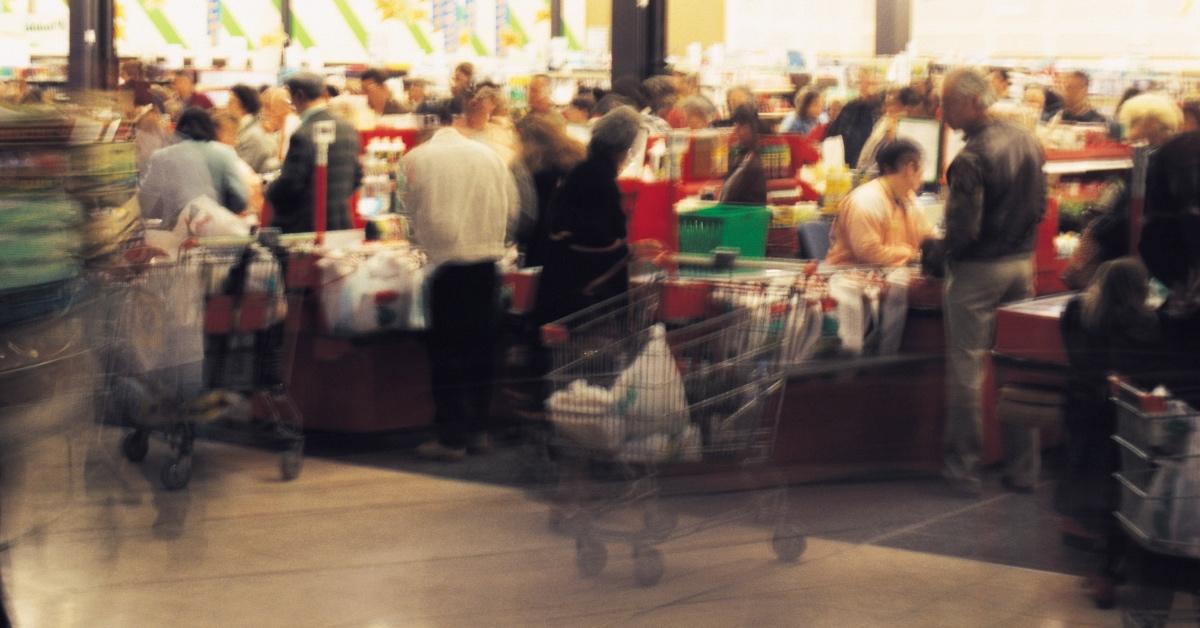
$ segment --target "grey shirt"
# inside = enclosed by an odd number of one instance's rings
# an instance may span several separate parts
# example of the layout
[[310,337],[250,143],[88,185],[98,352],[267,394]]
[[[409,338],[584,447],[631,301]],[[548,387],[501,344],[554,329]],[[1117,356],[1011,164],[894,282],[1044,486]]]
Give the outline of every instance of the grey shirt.
[[277,157],[278,149],[278,144],[262,127],[259,121],[255,117],[247,115],[240,121],[236,147],[236,154],[251,167],[257,174],[263,174],[278,169],[280,165]]
[[214,141],[206,142],[184,140],[174,145],[160,150],[151,156],[139,190],[139,201],[143,218],[162,219],[164,228],[173,229],[180,213],[187,204],[201,196],[207,196],[233,212],[240,212],[247,206],[249,189],[238,173],[238,157],[232,148]]

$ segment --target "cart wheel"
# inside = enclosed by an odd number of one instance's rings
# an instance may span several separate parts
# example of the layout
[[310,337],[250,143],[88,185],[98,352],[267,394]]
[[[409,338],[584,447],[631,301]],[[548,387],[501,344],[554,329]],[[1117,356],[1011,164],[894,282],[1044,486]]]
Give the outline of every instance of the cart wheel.
[[665,509],[657,505],[652,505],[647,508],[644,514],[644,520],[645,530],[650,534],[657,537],[665,537],[675,530],[678,524],[678,514],[673,511]]
[[576,565],[582,578],[592,578],[598,576],[606,566],[607,560],[607,551],[605,545],[593,539],[585,537],[578,537],[577,542]]
[[122,452],[127,459],[132,462],[142,462],[147,455],[149,446],[149,435],[146,431],[136,430],[127,434],[122,441]]
[[634,547],[634,575],[636,583],[643,587],[650,587],[656,585],[661,579],[665,572],[665,560],[661,551],[652,547]]
[[772,541],[772,548],[779,560],[786,562],[794,562],[804,553],[807,547],[806,537],[802,534],[796,526],[788,524],[781,524],[776,528]]
[[303,450],[302,445],[298,445],[282,454],[280,462],[280,470],[283,481],[291,481],[297,478],[301,471],[303,464]]
[[165,488],[169,490],[178,490],[186,487],[190,480],[192,463],[190,456],[184,456],[176,460],[168,463],[162,468],[161,475],[161,479]]

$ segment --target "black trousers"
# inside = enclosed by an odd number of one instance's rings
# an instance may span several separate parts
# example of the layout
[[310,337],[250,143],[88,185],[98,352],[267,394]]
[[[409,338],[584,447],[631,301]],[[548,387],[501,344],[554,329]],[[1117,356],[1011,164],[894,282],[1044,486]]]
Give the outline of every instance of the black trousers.
[[497,341],[499,329],[499,279],[494,262],[475,264],[445,264],[437,269],[432,278],[429,292],[431,317],[427,343],[432,370],[433,395],[436,407],[435,424],[439,441],[447,447],[462,448],[474,436],[485,431],[490,408],[497,361]]

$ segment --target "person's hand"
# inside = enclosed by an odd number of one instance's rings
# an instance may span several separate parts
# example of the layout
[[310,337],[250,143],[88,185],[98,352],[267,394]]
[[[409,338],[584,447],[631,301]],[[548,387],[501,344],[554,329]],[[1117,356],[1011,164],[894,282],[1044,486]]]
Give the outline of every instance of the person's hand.
[[631,253],[636,259],[644,261],[650,261],[656,263],[668,252],[662,242],[652,239],[645,239],[629,243]]

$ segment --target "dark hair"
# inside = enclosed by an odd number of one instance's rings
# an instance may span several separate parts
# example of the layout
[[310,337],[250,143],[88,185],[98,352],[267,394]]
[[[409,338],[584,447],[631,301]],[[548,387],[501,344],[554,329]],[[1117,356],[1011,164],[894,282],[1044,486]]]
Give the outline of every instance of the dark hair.
[[632,102],[632,106],[639,111],[648,105],[648,98],[643,88],[642,83],[632,76],[623,76],[618,78],[613,82],[611,93],[617,95],[622,96]]
[[915,162],[919,163],[923,158],[923,152],[919,145],[909,139],[899,138],[886,144],[880,148],[876,155],[876,162],[882,174],[891,174],[897,172],[909,163]]
[[380,85],[383,85],[386,81],[388,77],[384,71],[375,68],[371,68],[363,72],[360,78],[360,82],[371,81]]
[[475,66],[470,62],[462,62],[457,65],[455,69],[455,74],[463,74],[472,79],[474,78],[475,70]]
[[188,139],[203,142],[214,141],[217,136],[215,124],[209,113],[200,107],[189,107],[182,112],[176,126],[176,133]]
[[796,115],[802,119],[806,118],[808,109],[815,100],[821,96],[821,91],[811,88],[806,88],[800,92],[797,98],[799,107],[796,111]]
[[289,78],[285,83],[286,88],[294,97],[298,95],[309,101],[314,101],[320,99],[325,92],[324,85],[324,79],[318,75],[307,73],[300,73]]
[[1190,272],[1200,269],[1200,217],[1192,214],[1176,214],[1149,217],[1142,230],[1138,250],[1150,274],[1168,287],[1172,288],[1188,280]]
[[257,115],[261,109],[261,100],[258,92],[253,88],[247,85],[239,84],[231,88],[231,93],[233,97],[237,99],[242,109],[247,113],[251,115]]
[[901,105],[907,108],[912,107],[920,106],[924,104],[924,99],[918,91],[912,87],[904,87],[897,91],[896,96],[896,101]]
[[189,79],[192,83],[196,83],[198,79],[197,72],[192,69],[188,69],[184,68],[186,69],[181,69],[175,72],[175,76],[178,77],[182,76]]
[[599,100],[594,109],[593,114],[602,116],[619,107],[626,106],[637,109],[637,103],[627,97],[614,93],[610,93]]
[[595,108],[596,106],[596,101],[591,95],[581,94],[573,98],[570,104],[571,107],[582,110],[590,116]]
[[677,93],[674,85],[671,80],[663,76],[654,76],[643,81],[642,85],[643,91],[647,96],[648,102],[651,108],[655,113],[673,106],[677,99]]
[[1185,119],[1190,116],[1200,125],[1200,100],[1187,100],[1182,104],[1181,108],[1184,114]]
[[757,108],[749,104],[742,104],[735,109],[730,117],[734,125],[749,125],[757,134],[761,133],[761,127]]
[[1085,72],[1078,70],[1069,73],[1068,76],[1074,78],[1081,80],[1085,86],[1090,86],[1090,76]]
[[1011,80],[1009,72],[1006,68],[1000,67],[994,67],[989,70],[989,74],[998,74],[1001,78],[1001,79],[1007,83],[1011,83]]
[[328,97],[333,98],[337,98],[340,94],[340,90],[336,87],[332,85],[326,85],[325,89],[325,93]]

